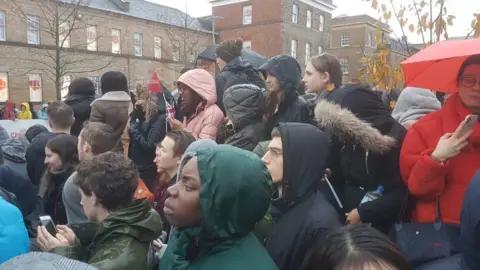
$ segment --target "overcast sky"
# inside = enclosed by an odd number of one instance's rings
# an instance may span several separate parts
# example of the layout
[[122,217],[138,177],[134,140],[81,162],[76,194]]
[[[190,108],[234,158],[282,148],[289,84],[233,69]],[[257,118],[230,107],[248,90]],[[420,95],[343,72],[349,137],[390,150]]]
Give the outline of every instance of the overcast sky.
[[[447,0],[447,6],[449,14],[455,15],[456,17],[454,26],[449,28],[449,32],[450,36],[465,36],[470,28],[470,24],[473,18],[473,13],[477,13],[480,12],[480,0]],[[185,12],[187,5],[189,14],[196,17],[210,15],[211,13],[211,5],[208,0],[148,0],[160,4],[177,8]],[[334,11],[333,16],[337,16],[341,14],[351,15],[368,14],[373,17],[378,18],[379,14],[371,8],[371,3],[360,0],[334,0],[334,4],[337,5],[337,9]],[[395,32],[400,36],[400,28],[396,20],[392,19],[390,23]],[[420,42],[421,38],[415,34],[410,34],[409,39],[413,42]],[[395,0],[399,4],[403,2],[407,4],[411,3],[411,0]],[[412,21],[415,25],[417,21],[412,18]]]

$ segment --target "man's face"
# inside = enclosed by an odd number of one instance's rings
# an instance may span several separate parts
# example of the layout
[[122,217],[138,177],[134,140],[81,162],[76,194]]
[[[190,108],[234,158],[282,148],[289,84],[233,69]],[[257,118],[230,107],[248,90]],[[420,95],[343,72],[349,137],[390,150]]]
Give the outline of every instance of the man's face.
[[216,60],[216,62],[220,70],[223,70],[227,64],[226,62],[221,59],[222,58],[217,57]]
[[91,151],[90,152],[91,148],[89,144],[83,141],[82,137],[83,129],[78,138],[77,149],[79,157],[79,160],[82,161],[86,160],[90,155]]
[[277,136],[273,138],[268,147],[268,150],[262,159],[266,165],[267,169],[268,169],[271,176],[274,184],[280,184],[283,180],[283,145],[280,137]]
[[166,217],[168,221],[172,226],[176,226],[182,228],[193,227],[199,224],[201,217],[201,211],[199,198],[201,186],[201,183],[197,164],[197,158],[195,157],[186,163],[184,167],[178,182],[167,189],[168,197],[165,202],[164,211]]
[[163,140],[160,145],[156,149],[156,156],[154,160],[157,167],[157,172],[169,171],[177,168],[181,157],[176,157],[174,153],[175,141],[171,139],[171,138],[167,136]]

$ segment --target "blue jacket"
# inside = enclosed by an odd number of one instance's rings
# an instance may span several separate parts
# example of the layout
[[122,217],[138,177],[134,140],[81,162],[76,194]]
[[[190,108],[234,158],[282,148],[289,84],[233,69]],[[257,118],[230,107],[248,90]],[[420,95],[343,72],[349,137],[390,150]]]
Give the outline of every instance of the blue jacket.
[[9,259],[28,252],[30,247],[29,237],[25,227],[23,217],[19,209],[9,203],[2,197],[0,197],[0,264],[1,264]]
[[37,115],[38,119],[48,120],[48,115],[46,111],[47,106],[48,108],[48,103],[47,105],[46,103],[42,105],[42,109],[37,112]]

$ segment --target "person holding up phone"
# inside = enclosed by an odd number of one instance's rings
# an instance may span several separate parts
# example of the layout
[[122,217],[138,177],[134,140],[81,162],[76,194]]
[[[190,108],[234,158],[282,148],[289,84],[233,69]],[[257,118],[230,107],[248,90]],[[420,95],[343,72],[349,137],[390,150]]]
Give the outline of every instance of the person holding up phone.
[[411,127],[404,141],[400,157],[400,166],[402,177],[410,192],[416,199],[416,204],[411,219],[415,222],[433,222],[436,218],[436,198],[439,198],[441,219],[445,222],[458,224],[460,220],[460,214],[464,193],[472,177],[480,168],[480,125],[478,121],[480,110],[480,55],[475,55],[468,58],[460,68],[457,78],[457,85],[458,93],[453,94],[446,102],[443,108],[424,117]]

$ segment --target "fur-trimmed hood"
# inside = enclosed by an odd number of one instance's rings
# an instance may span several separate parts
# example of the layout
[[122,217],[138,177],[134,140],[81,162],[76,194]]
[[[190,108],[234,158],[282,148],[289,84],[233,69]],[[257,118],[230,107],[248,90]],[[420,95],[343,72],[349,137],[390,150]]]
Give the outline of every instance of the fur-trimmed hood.
[[360,119],[353,113],[349,110],[345,109],[340,106],[321,99],[317,104],[315,110],[315,118],[321,128],[325,131],[337,137],[343,141],[351,141],[365,149],[375,153],[382,154],[388,151],[397,145],[397,140],[390,136],[384,135],[370,124]]

